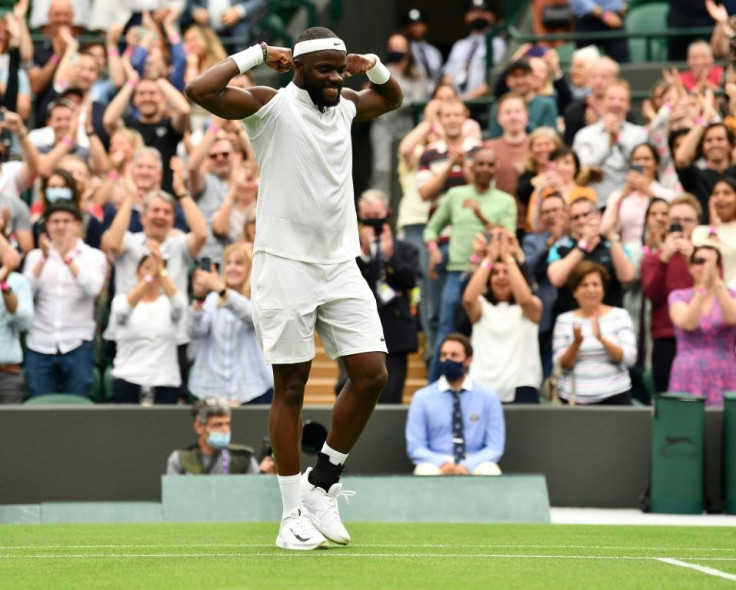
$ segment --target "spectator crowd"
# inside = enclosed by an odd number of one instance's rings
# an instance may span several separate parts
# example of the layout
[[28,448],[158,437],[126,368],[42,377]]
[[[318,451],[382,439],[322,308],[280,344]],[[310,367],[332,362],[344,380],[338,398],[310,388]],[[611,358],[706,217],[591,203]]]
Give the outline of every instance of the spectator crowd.
[[[481,393],[492,390],[502,403],[538,403],[544,379],[554,376],[558,397],[568,405],[649,403],[650,392],[681,391],[703,396],[709,406],[720,407],[724,390],[736,389],[736,67],[732,24],[726,9],[709,0],[703,4],[716,24],[712,39],[689,42],[686,71],[664,70],[640,112],[632,108],[631,91],[618,66],[628,58],[621,45],[580,47],[566,73],[554,47],[524,44],[509,57],[503,37],[485,41],[497,18],[486,1],[470,0],[463,14],[468,36],[455,42],[446,59],[429,41],[429,18],[419,9],[409,10],[381,54],[404,91],[405,105],[373,123],[370,132],[373,156],[370,190],[356,196],[361,252],[355,261],[374,292],[387,343],[389,381],[381,402],[401,403],[410,354],[419,348],[418,331],[423,331],[430,386],[421,391],[410,414],[411,440],[421,472],[435,473],[421,414],[445,411],[430,397],[435,388],[460,386],[473,392],[473,406],[492,413],[467,441],[499,421],[499,408]],[[250,45],[250,33],[268,5],[264,0],[123,2],[52,0],[21,0],[0,19],[0,261],[0,403],[19,403],[24,397],[59,392],[91,397],[96,367],[108,365],[114,403],[170,403],[218,396],[231,405],[271,402],[274,381],[255,338],[249,292],[259,178],[249,138],[241,122],[219,119],[190,104],[183,93],[186,84],[236,49]],[[590,33],[615,26],[617,10],[573,1],[595,7],[574,17]],[[480,449],[465,472],[492,473],[504,445],[496,440],[492,449]],[[465,102],[484,97],[493,99],[488,112],[477,114]],[[508,64],[490,85],[487,74],[488,50],[495,64]],[[253,79],[243,73],[231,85],[248,89]],[[457,453],[447,426],[445,456]],[[417,124],[411,104],[427,102]],[[44,36],[32,43],[31,28]]]

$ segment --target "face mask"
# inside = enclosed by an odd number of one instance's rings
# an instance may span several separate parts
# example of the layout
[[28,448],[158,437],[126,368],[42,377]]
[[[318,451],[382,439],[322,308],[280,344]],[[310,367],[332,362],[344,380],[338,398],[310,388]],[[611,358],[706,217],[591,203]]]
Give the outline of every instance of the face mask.
[[400,62],[405,58],[406,54],[405,52],[399,52],[393,51],[395,52],[387,52],[387,63],[396,63]]
[[486,29],[489,25],[489,21],[484,18],[476,18],[469,22],[469,26],[471,30],[476,31],[482,31]]
[[231,433],[214,432],[210,432],[207,441],[210,446],[216,449],[223,449],[227,447],[230,443],[231,437]]
[[72,192],[70,188],[66,187],[48,187],[45,193],[46,199],[48,203],[53,203],[62,200],[72,200]]
[[450,360],[444,360],[439,363],[440,374],[444,376],[450,383],[461,378],[465,372],[465,367],[463,363]]

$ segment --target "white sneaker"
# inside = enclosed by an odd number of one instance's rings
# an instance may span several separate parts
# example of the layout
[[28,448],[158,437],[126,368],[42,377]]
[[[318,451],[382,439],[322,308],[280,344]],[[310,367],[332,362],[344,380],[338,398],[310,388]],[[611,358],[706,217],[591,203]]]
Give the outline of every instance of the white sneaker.
[[312,485],[307,478],[313,468],[308,468],[302,476],[301,482],[302,502],[315,526],[326,538],[335,543],[345,545],[350,542],[350,536],[341,521],[337,501],[338,496],[347,498],[354,495],[355,491],[342,491],[342,483],[334,483],[326,493],[321,487]]
[[282,549],[295,550],[310,550],[328,547],[328,543],[324,536],[317,530],[305,510],[301,507],[297,507],[284,517],[282,518],[278,536],[276,540],[276,545]]

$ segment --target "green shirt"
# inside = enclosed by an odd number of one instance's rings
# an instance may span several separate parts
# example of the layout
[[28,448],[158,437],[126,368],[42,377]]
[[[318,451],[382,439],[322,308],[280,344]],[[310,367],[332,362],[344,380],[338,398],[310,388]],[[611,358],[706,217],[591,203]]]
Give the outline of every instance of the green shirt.
[[479,202],[480,209],[489,222],[506,227],[512,232],[516,231],[517,205],[515,199],[509,194],[493,188],[481,194],[477,193],[474,185],[470,184],[453,188],[448,191],[445,199],[429,220],[423,235],[425,243],[437,240],[443,228],[452,225],[447,271],[463,271],[467,269],[473,248],[473,242],[477,233],[485,232],[485,227],[470,207],[464,207],[463,203],[469,198]]

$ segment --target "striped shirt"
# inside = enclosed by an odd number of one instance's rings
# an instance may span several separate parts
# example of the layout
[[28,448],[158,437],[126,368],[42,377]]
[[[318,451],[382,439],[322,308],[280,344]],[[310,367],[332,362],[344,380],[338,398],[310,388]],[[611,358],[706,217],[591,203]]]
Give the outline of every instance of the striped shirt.
[[320,111],[306,91],[292,83],[279,90],[275,97],[243,122],[251,140],[261,176],[256,212],[258,226],[253,253],[261,251],[290,259],[313,263],[331,264],[355,259],[360,253],[352,176],[352,152],[350,128],[357,111],[353,101],[342,98],[337,106]]
[[591,319],[580,316],[573,311],[561,314],[555,323],[553,338],[553,360],[557,363],[573,342],[573,326],[578,325],[582,328],[583,341],[578,351],[573,371],[564,371],[558,383],[560,397],[567,400],[572,396],[573,378],[575,382],[576,392],[576,403],[583,404],[595,403],[631,389],[631,383],[627,367],[632,366],[637,359],[636,341],[631,318],[626,310],[612,306],[609,311],[598,319],[602,337],[623,348],[623,358],[621,363],[615,363],[602,344],[593,335]]

